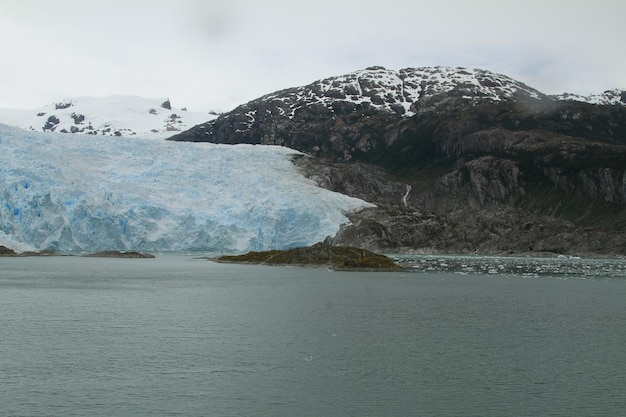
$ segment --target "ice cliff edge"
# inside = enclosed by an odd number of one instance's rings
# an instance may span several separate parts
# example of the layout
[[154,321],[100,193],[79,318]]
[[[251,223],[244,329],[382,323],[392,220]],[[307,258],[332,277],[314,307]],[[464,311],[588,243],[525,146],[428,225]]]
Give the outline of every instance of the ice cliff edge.
[[0,239],[0,244],[19,250],[52,250],[62,252],[89,252],[105,250],[174,251],[200,250],[226,253],[310,245],[336,233],[341,225],[348,222],[346,214],[372,205],[361,200],[323,189],[299,174],[290,158],[299,152],[283,147],[262,147],[247,145],[184,144],[136,138],[132,140],[112,137],[90,137],[87,141],[85,136],[35,133],[0,125]]

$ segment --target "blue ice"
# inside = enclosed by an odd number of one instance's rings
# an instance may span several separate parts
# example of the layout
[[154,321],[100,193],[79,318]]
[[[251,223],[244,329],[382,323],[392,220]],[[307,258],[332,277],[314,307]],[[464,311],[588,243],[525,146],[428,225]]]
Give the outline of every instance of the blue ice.
[[196,250],[226,252],[290,248],[315,243],[335,234],[341,225],[349,221],[345,215],[371,205],[366,202],[322,189],[300,175],[290,159],[297,151],[278,146],[222,145],[203,143],[179,143],[150,139],[105,137],[31,132],[0,125],[0,139],[3,148],[0,157],[0,228],[11,242],[36,249],[52,249],[64,252],[111,250],[181,251]]

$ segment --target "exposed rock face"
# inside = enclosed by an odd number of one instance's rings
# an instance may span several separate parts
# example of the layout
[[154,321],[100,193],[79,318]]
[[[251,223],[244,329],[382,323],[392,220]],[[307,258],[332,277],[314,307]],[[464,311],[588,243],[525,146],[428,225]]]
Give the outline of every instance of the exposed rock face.
[[316,157],[294,160],[310,178],[323,187],[376,203],[380,208],[367,210],[350,218],[354,223],[335,236],[335,243],[352,244],[375,249],[394,250],[501,253],[505,252],[626,253],[626,109],[619,89],[597,97],[550,97],[510,78],[485,71],[454,68],[409,69],[396,72],[377,67],[270,94],[243,105],[233,111],[172,138],[179,140],[286,145]]
[[66,100],[56,103],[55,104],[55,109],[57,110],[61,110],[66,109],[72,106],[73,104],[71,100]]
[[379,167],[356,164],[330,164],[315,158],[305,158],[295,161],[311,179],[324,178],[319,173],[332,172],[332,180],[318,183],[336,191],[349,190],[349,194],[378,204],[377,208],[368,209],[348,216],[352,223],[342,228],[331,242],[336,245],[353,245],[384,252],[511,254],[519,253],[626,254],[626,214],[622,206],[579,197],[550,188],[527,190],[514,182],[514,174],[504,178],[500,170],[494,170],[493,164],[500,161],[490,157],[472,163],[479,173],[472,176],[464,174],[457,170],[440,177],[436,173],[423,171],[424,177],[412,180],[413,186],[389,176],[381,176]]
[[73,113],[72,112],[71,117],[76,125],[82,124],[85,120],[85,116],[82,114]]
[[13,250],[4,246],[0,245],[0,256],[17,256],[17,253]]
[[50,115],[52,116],[49,116],[42,128],[43,131],[53,131],[57,128],[56,127],[60,122],[60,120],[54,115]]

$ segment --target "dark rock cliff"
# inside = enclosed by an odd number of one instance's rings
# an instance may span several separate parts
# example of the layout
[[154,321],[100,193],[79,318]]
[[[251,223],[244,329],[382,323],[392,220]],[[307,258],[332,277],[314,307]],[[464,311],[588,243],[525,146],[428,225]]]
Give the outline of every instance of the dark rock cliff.
[[505,76],[478,70],[442,68],[409,69],[395,72],[376,67],[265,96],[171,139],[223,143],[251,143],[284,145],[308,154],[293,161],[320,186],[378,204],[378,208],[351,215],[352,224],[341,230],[332,243],[351,244],[379,250],[508,253],[514,252],[597,253],[626,254],[626,109],[619,93],[605,95],[613,102],[601,105],[550,97]]
[[13,250],[4,246],[0,245],[0,256],[17,256],[17,253]]

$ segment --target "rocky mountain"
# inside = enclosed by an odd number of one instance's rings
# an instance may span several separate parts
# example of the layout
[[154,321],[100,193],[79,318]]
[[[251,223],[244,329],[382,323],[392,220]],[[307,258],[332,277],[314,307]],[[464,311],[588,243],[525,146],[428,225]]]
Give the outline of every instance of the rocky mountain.
[[[255,143],[284,145],[304,150],[312,155],[341,160],[350,160],[374,146],[372,137],[385,123],[427,113],[457,110],[483,103],[504,101],[519,98],[529,101],[540,101],[547,97],[539,92],[508,77],[477,69],[453,68],[441,67],[408,69],[393,71],[380,67],[372,67],[341,76],[321,80],[303,87],[292,88],[269,94],[242,105],[221,117],[174,136],[172,140],[199,141],[210,141],[224,143]],[[345,132],[359,139],[356,143],[341,143]],[[397,138],[397,132],[384,139],[391,145]]]
[[170,100],[166,98],[151,99],[134,96],[118,96],[103,97],[80,97],[67,99],[32,110],[0,109],[0,123],[38,132],[70,133],[92,135],[121,136],[119,137],[135,136],[155,138],[165,138],[217,117],[215,113],[190,112],[185,108],[172,107]]
[[388,251],[512,253],[541,252],[580,254],[626,254],[626,91],[615,90],[588,97],[571,95],[549,96],[508,77],[477,69],[437,67],[391,71],[378,66],[269,94],[171,138],[177,141],[199,141],[285,145],[309,155],[296,158],[295,163],[321,186],[377,204],[350,217],[352,224],[343,228],[332,242]]

